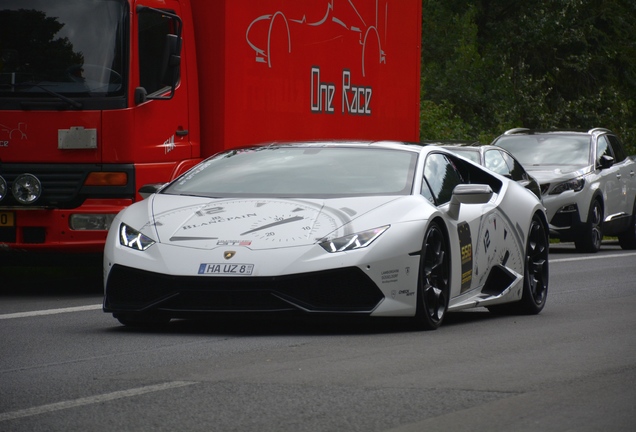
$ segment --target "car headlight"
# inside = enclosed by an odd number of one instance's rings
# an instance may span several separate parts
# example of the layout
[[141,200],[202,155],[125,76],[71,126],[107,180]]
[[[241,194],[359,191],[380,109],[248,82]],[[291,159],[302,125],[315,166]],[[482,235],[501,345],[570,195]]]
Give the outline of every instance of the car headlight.
[[551,195],[556,195],[562,193],[566,191],[571,190],[576,192],[582,190],[585,184],[585,180],[582,178],[572,179],[558,184],[548,193]]
[[119,230],[119,240],[121,245],[140,251],[144,251],[154,244],[155,244],[155,241],[125,224],[121,223]]
[[330,240],[322,241],[320,244],[326,251],[331,253],[354,250],[366,247],[388,229],[390,225],[387,225],[366,231],[345,236]]

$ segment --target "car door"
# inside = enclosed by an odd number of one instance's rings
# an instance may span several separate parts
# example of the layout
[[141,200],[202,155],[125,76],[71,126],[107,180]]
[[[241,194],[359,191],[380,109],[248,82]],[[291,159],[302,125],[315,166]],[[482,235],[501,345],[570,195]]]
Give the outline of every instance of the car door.
[[[486,221],[494,221],[498,219],[495,215],[496,211],[495,205],[489,202],[484,204],[461,205],[457,220],[449,217],[446,221],[448,230],[453,232],[449,234],[449,238],[458,244],[451,245],[451,259],[453,276],[451,298],[484,284],[485,280],[486,267],[490,267],[491,263],[486,263],[486,256],[496,249],[496,240],[489,238],[494,232],[485,227]],[[458,185],[466,182],[462,177],[449,155],[438,153],[432,153],[427,156],[424,167],[424,183],[422,187],[422,194],[434,204],[447,212],[454,188]],[[477,258],[478,251],[483,251],[482,257]],[[481,268],[477,268],[477,262],[482,263]]]
[[607,135],[611,148],[615,158],[615,164],[618,169],[618,173],[621,189],[620,193],[624,200],[623,205],[623,209],[627,214],[631,214],[633,210],[636,197],[636,163],[624,153],[623,146],[615,135]]
[[[602,191],[604,199],[604,219],[606,220],[611,217],[622,214],[626,211],[626,200],[622,193],[623,189],[623,183],[621,169],[621,164],[617,162],[607,135],[602,135],[598,137],[596,147],[596,164],[598,176],[599,188]],[[611,166],[603,168],[601,165],[603,156],[610,156],[614,162]]]

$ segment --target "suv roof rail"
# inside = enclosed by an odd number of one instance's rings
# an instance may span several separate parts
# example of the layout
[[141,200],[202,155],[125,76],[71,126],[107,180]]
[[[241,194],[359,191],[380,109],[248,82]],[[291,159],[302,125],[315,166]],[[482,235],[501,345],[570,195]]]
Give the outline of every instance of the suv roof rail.
[[591,134],[598,132],[602,132],[611,133],[611,129],[610,131],[609,129],[600,127],[596,127],[589,130],[588,133]]
[[525,128],[514,128],[504,132],[504,135],[508,135],[525,132],[529,131],[531,129]]

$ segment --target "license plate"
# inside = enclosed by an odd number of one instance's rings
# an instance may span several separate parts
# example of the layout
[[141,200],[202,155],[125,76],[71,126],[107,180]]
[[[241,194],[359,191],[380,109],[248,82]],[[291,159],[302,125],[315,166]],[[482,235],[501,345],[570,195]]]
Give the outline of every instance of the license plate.
[[15,220],[14,213],[12,212],[0,212],[0,227],[13,227],[15,224]]
[[239,264],[217,263],[201,263],[199,267],[198,274],[207,275],[226,275],[247,276],[251,275],[253,270],[254,266],[253,264]]

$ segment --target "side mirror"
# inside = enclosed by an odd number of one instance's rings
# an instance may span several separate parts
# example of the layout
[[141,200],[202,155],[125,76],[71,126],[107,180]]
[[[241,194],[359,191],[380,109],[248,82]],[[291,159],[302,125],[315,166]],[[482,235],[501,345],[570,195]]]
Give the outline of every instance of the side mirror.
[[168,100],[173,98],[177,84],[179,83],[180,75],[182,40],[181,36],[183,24],[182,19],[177,15],[166,11],[145,6],[140,5],[136,7],[137,13],[153,13],[158,15],[163,19],[169,19],[171,28],[174,33],[167,33],[163,41],[156,40],[152,43],[163,45],[163,50],[161,59],[156,61],[156,69],[158,82],[155,83],[158,89],[154,89],[149,95],[147,90],[142,87],[135,88],[135,103],[140,104],[148,100]]
[[490,186],[485,184],[460,184],[455,187],[450,201],[448,213],[451,218],[458,219],[460,207],[463,204],[485,204],[491,199],[493,192]]
[[152,184],[148,184],[141,186],[138,192],[142,197],[144,199],[148,198],[151,195],[158,192],[165,184],[166,183],[154,183]]
[[600,157],[599,165],[601,169],[606,169],[611,167],[614,163],[614,158],[608,155],[604,155]]

